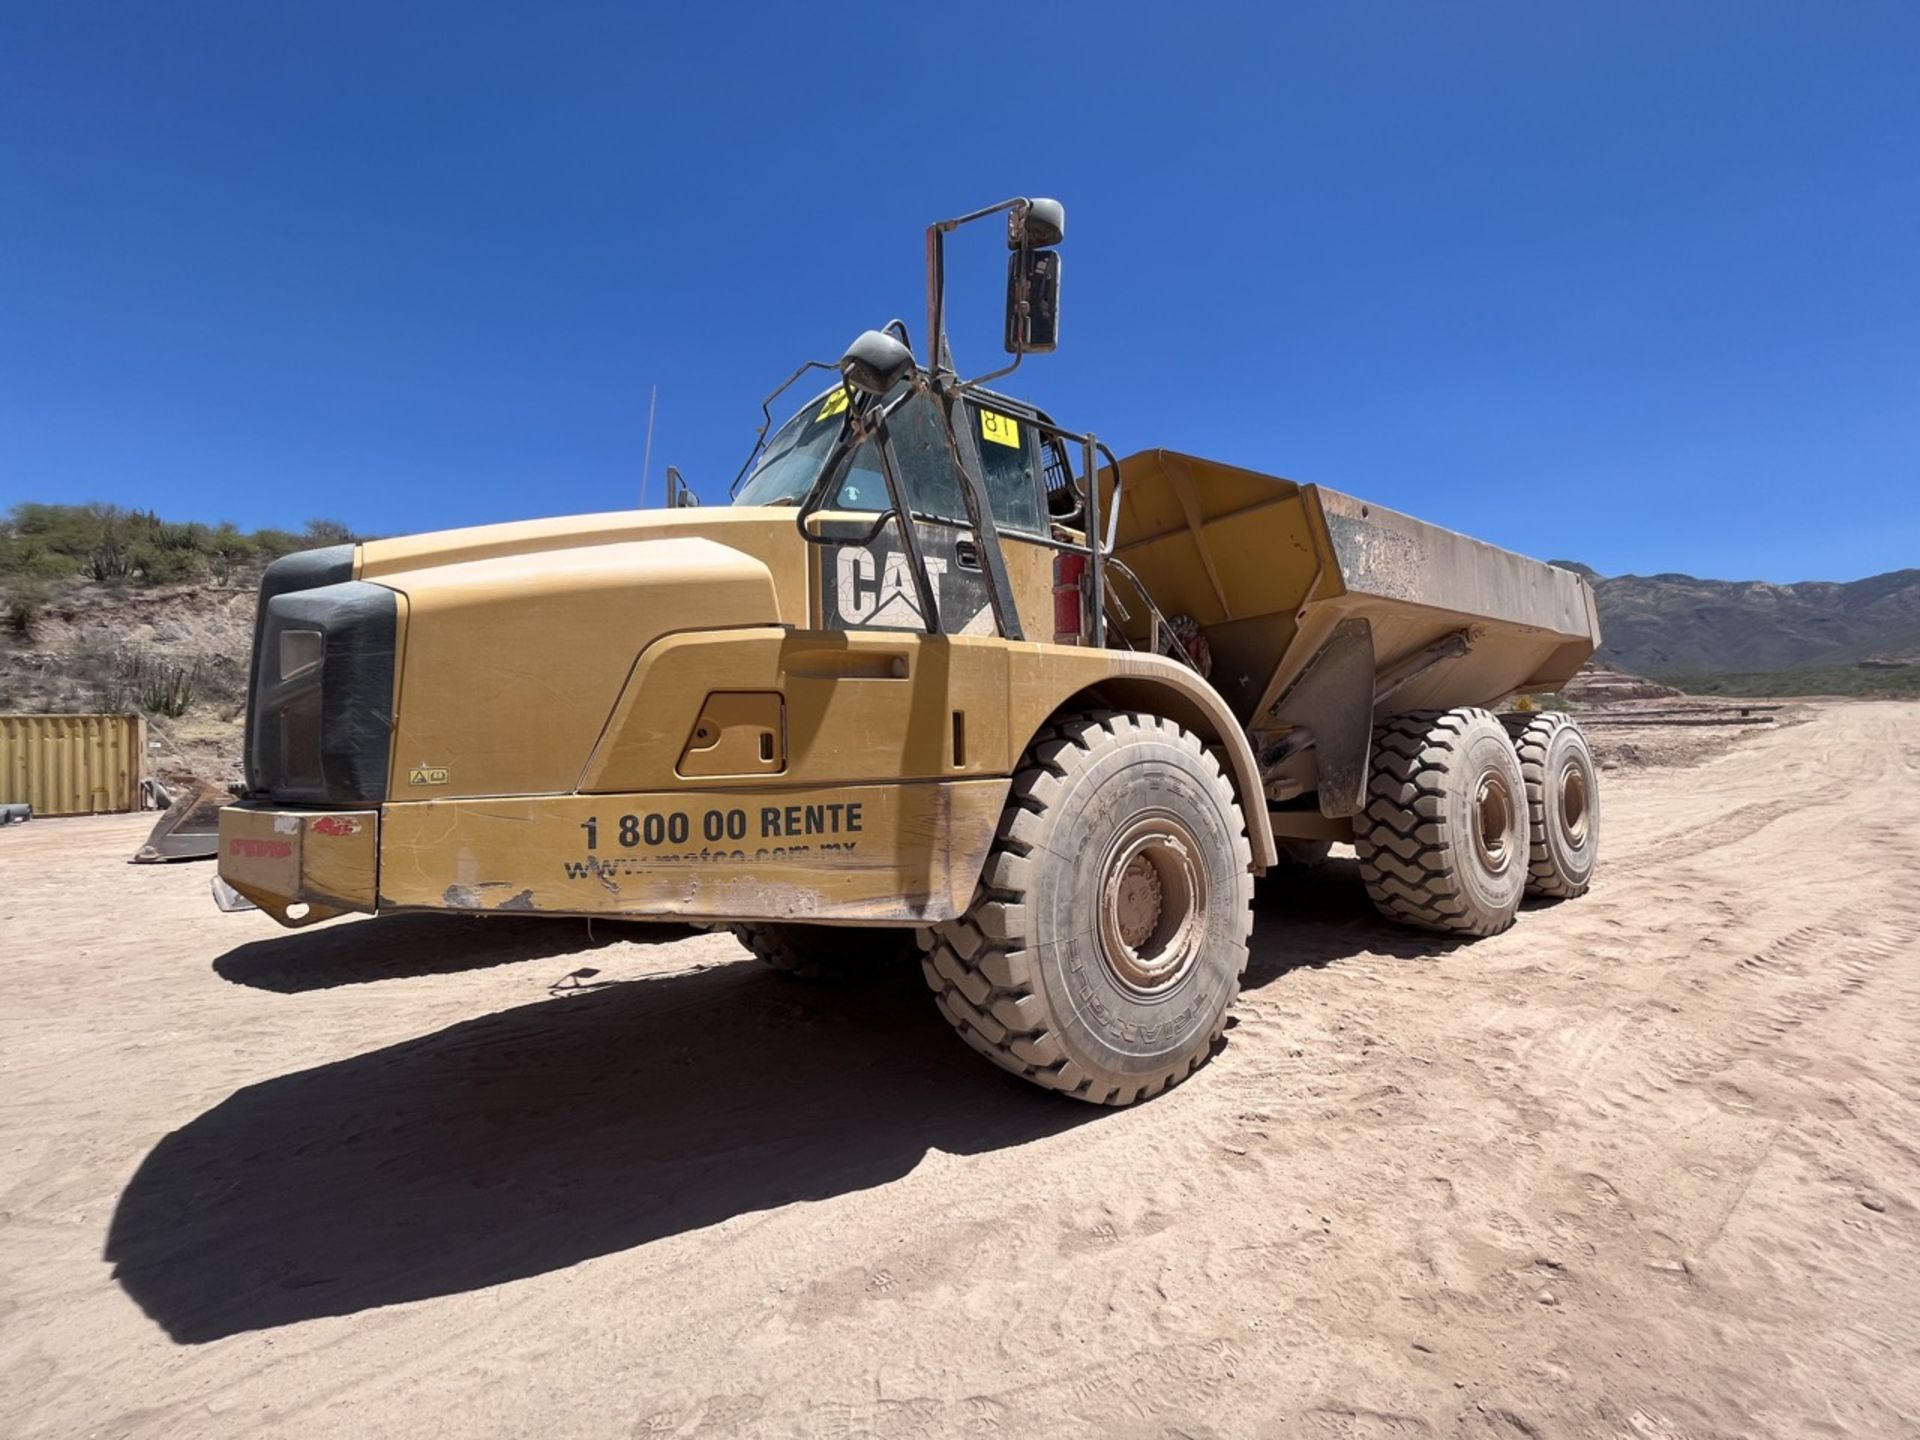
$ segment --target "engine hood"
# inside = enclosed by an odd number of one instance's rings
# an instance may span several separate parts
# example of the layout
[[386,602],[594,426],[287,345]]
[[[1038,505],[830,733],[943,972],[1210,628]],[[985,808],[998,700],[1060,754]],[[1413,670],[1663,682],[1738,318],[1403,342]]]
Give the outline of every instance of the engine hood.
[[547,518],[439,531],[363,542],[359,547],[354,578],[385,583],[390,575],[473,561],[581,550],[611,544],[689,536],[705,538],[759,557],[776,573],[781,559],[792,560],[797,592],[795,598],[804,605],[804,593],[798,584],[805,568],[794,526],[794,511],[787,507],[722,507],[711,509],[621,511]]
[[397,592],[401,617],[389,799],[397,800],[569,792],[575,785],[639,654],[658,637],[675,631],[806,622],[806,557],[789,508],[607,513],[514,523],[367,542],[356,559],[357,578]]

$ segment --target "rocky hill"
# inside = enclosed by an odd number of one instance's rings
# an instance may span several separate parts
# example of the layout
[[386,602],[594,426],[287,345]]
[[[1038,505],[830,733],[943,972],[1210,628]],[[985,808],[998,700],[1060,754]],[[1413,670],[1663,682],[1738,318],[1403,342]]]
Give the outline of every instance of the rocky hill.
[[1585,575],[1595,587],[1605,639],[1598,658],[1617,669],[1661,679],[1859,667],[1889,671],[1920,667],[1920,569],[1907,569],[1850,582],[1811,581],[1779,586],[1765,582],[1708,580],[1680,574],[1601,576],[1585,566],[1556,561]]
[[257,589],[257,570],[234,575],[230,584],[180,583],[133,588],[98,584],[75,577],[44,585],[31,625],[0,627],[0,713],[119,713],[137,710],[148,716],[154,774],[164,782],[198,779],[220,784],[238,780],[240,740]]
[[0,711],[43,713],[141,712],[148,717],[155,775],[164,780],[195,778],[218,782],[237,779],[246,676],[259,576],[273,558],[301,549],[355,538],[339,521],[314,520],[300,533],[275,530],[243,532],[230,524],[181,523],[112,506],[21,503],[0,520]]

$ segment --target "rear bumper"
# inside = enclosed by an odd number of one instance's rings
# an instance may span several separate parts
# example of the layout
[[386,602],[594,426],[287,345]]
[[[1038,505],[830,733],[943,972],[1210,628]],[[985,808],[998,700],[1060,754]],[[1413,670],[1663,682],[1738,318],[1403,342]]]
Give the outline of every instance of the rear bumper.
[[285,925],[300,926],[348,912],[373,913],[377,907],[377,869],[380,811],[320,811],[262,808],[235,804],[220,811],[218,865],[221,880]]

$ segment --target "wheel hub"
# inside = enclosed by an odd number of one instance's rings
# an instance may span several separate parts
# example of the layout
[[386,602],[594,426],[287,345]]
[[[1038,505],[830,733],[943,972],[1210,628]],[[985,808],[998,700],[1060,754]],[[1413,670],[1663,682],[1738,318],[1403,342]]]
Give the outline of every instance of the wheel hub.
[[1562,771],[1559,780],[1558,824],[1563,838],[1569,848],[1577,848],[1583,844],[1588,833],[1590,810],[1587,779],[1580,765],[1569,762]]
[[1476,854],[1487,871],[1493,874],[1502,874],[1512,861],[1513,841],[1512,833],[1515,811],[1512,796],[1504,778],[1496,772],[1488,772],[1480,781],[1476,794],[1473,835]]
[[1204,927],[1207,887],[1198,844],[1184,826],[1171,816],[1155,815],[1136,820],[1115,840],[1101,872],[1097,937],[1102,957],[1118,982],[1140,995],[1153,995],[1173,988],[1188,971],[1197,955]]
[[1144,854],[1134,854],[1119,877],[1116,899],[1118,935],[1123,944],[1136,950],[1150,937],[1161,916],[1163,908],[1163,888],[1154,864]]

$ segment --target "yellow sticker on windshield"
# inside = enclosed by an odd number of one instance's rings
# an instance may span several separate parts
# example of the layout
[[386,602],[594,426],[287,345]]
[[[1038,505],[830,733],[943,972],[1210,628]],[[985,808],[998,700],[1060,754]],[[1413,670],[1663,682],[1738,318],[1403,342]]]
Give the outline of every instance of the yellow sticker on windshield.
[[1019,449],[1021,444],[1019,425],[1016,419],[983,408],[980,412],[981,434],[985,440]]
[[848,405],[848,394],[844,387],[832,392],[825,400],[815,417],[815,424],[845,411]]

